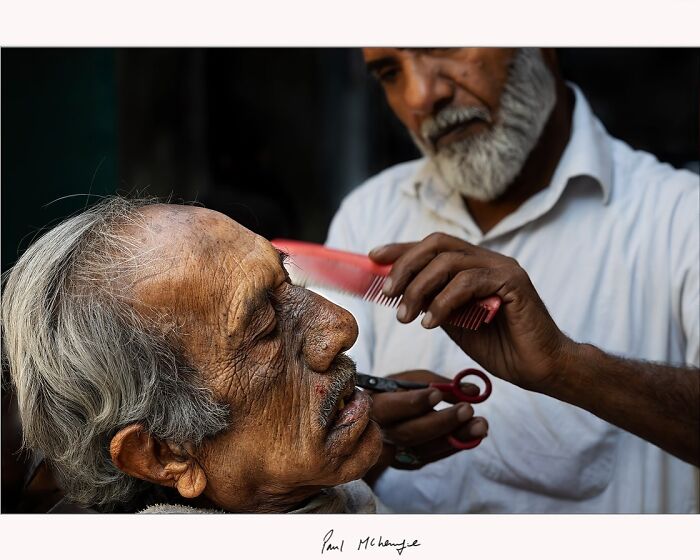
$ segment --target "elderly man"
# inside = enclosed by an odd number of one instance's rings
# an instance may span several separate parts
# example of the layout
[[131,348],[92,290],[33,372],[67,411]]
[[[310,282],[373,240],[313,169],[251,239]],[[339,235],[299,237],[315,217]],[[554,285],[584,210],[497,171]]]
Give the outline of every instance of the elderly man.
[[375,462],[381,449],[380,429],[369,418],[370,398],[355,388],[355,364],[343,353],[356,341],[357,325],[349,313],[306,289],[291,285],[282,264],[283,257],[266,241],[219,213],[195,207],[140,203],[115,198],[66,221],[43,236],[22,256],[7,279],[2,301],[3,341],[18,401],[26,445],[42,453],[56,473],[67,496],[75,502],[104,510],[193,511],[187,507],[238,512],[375,512],[376,506],[371,490],[360,479]]
[[[389,104],[426,157],[394,167],[369,180],[345,199],[331,226],[327,245],[367,253],[380,263],[394,263],[384,294],[404,296],[395,316],[390,309],[338,298],[357,316],[360,335],[352,353],[362,371],[420,379],[437,372],[447,376],[478,363],[496,377],[492,398],[478,406],[490,422],[489,438],[475,450],[458,453],[448,446],[445,430],[426,398],[407,393],[375,395],[373,413],[385,433],[384,453],[371,478],[379,498],[397,512],[697,512],[699,507],[700,421],[699,182],[696,174],[675,170],[609,136],[592,113],[580,90],[560,78],[553,49],[428,48],[424,49],[365,48],[365,63],[381,83]],[[474,333],[451,328],[431,330],[468,299],[498,294],[504,302],[494,323]]]

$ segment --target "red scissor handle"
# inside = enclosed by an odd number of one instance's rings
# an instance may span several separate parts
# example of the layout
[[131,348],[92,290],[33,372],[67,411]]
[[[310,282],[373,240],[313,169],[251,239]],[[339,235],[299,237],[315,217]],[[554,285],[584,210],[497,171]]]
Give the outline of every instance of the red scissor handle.
[[448,441],[454,448],[463,450],[470,449],[474,448],[480,444],[483,438],[476,438],[465,442],[457,439],[453,436],[448,436]]
[[[450,384],[432,384],[434,387],[446,392],[451,392],[461,401],[473,403],[479,403],[485,401],[490,395],[492,391],[492,385],[488,377],[480,370],[469,368],[458,373]],[[468,395],[463,392],[461,386],[461,380],[469,375],[473,375],[479,377],[484,382],[485,386],[484,391],[474,396]],[[448,441],[454,448],[462,450],[471,449],[477,447],[481,442],[483,438],[477,438],[466,441],[462,441],[452,436],[448,436]]]
[[[469,368],[458,373],[454,378],[451,383],[431,383],[430,386],[444,392],[450,392],[460,401],[472,403],[480,403],[486,400],[490,395],[492,391],[492,385],[488,377],[480,370]],[[484,391],[476,395],[469,395],[463,392],[461,385],[461,380],[469,375],[473,375],[479,377],[484,382],[485,386]]]

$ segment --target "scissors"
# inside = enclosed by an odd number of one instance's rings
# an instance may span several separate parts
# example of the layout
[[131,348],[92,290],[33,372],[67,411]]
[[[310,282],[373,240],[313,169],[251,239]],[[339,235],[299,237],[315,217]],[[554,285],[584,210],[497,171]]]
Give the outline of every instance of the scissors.
[[[461,402],[480,403],[484,401],[491,395],[492,385],[488,377],[482,371],[469,368],[458,373],[450,383],[418,383],[374,376],[358,373],[356,385],[361,388],[379,392],[392,392],[404,389],[406,390],[427,388],[431,387],[451,394]],[[471,375],[478,377],[485,383],[484,391],[476,395],[470,395],[464,392],[461,383],[462,379]],[[458,449],[470,449],[479,445],[483,438],[477,438],[464,442],[452,436],[448,436],[449,444]]]

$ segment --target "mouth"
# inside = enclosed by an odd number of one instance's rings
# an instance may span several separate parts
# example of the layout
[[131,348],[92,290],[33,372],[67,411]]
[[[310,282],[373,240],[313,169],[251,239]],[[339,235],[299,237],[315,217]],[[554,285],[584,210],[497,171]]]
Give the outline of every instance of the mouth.
[[342,432],[353,430],[357,428],[359,432],[363,431],[369,421],[371,405],[371,399],[367,393],[356,388],[354,384],[356,380],[353,378],[351,382],[341,394],[336,403],[334,411],[329,420],[328,427],[329,436],[337,437]]
[[460,139],[468,135],[472,135],[487,125],[487,121],[476,117],[465,120],[459,121],[443,128],[428,137],[428,140],[435,151],[437,151],[442,147]]

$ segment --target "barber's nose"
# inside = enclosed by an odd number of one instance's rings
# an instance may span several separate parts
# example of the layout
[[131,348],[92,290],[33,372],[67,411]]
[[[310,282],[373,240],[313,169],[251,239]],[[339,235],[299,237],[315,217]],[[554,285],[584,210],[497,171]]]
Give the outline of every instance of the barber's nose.
[[406,77],[404,95],[404,101],[408,109],[417,115],[425,115],[430,114],[449,103],[454,94],[454,84],[440,72],[439,65],[435,62],[423,60],[412,60],[406,65],[405,70]]
[[309,308],[310,317],[307,331],[303,346],[304,356],[309,367],[314,371],[321,373],[327,371],[338,354],[347,350],[354,344],[358,335],[358,328],[355,319],[348,311],[313,293],[315,300]]

